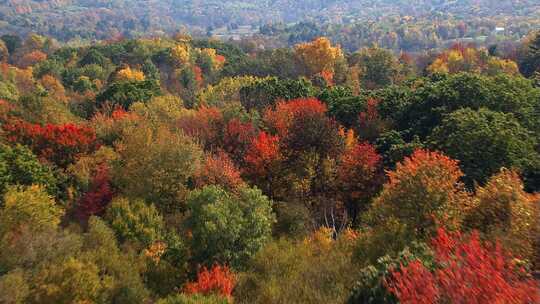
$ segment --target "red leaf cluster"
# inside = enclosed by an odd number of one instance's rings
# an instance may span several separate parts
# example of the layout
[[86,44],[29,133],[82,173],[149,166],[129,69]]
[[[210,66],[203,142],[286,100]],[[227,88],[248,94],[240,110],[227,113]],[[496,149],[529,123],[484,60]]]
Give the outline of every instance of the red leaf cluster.
[[535,280],[527,276],[526,272],[515,264],[514,259],[498,245],[482,244],[478,233],[474,232],[467,240],[458,233],[450,234],[439,228],[438,235],[432,242],[432,247],[435,253],[435,260],[438,267],[432,273],[419,261],[415,261],[406,266],[401,266],[399,270],[394,270],[390,279],[386,283],[390,291],[396,295],[401,303],[476,303],[480,304],[497,303],[540,303],[540,288]]
[[348,207],[350,215],[355,218],[359,208],[359,204],[363,203],[375,194],[382,182],[381,157],[370,143],[358,143],[344,152],[340,159],[337,172],[338,176],[339,184],[342,187],[343,197]]
[[70,123],[61,125],[47,124],[43,126],[39,124],[33,124],[20,120],[16,120],[6,124],[2,127],[6,134],[8,140],[15,143],[20,143],[28,146],[41,158],[51,162],[61,167],[65,167],[75,161],[82,155],[90,153],[96,150],[99,146],[96,139],[95,131],[89,127]]
[[262,130],[252,142],[250,147],[247,152],[245,158],[247,172],[256,176],[265,176],[270,171],[273,164],[281,159],[281,155],[279,141],[279,137],[270,135]]
[[201,68],[198,66],[193,66],[193,72],[195,76],[195,80],[197,84],[198,87],[201,87],[204,83],[203,73]]
[[179,128],[183,130],[186,135],[197,138],[203,142],[207,148],[218,141],[220,134],[225,126],[224,118],[222,113],[217,107],[209,107],[203,106],[196,111],[193,115],[182,117],[178,123]]
[[360,113],[359,116],[360,126],[364,127],[378,120],[379,116],[377,108],[379,102],[377,99],[371,98],[367,100],[366,110]]
[[240,172],[236,167],[231,159],[225,152],[221,151],[214,155],[211,154],[207,156],[204,165],[195,174],[194,179],[197,187],[201,188],[207,185],[220,185],[226,190],[234,192],[244,184],[244,182],[240,176]]
[[229,299],[232,297],[232,293],[236,280],[235,276],[227,266],[214,265],[209,271],[205,266],[197,273],[197,281],[188,283],[186,285],[184,291],[189,294],[193,294],[197,293],[204,294],[217,294],[225,297]]
[[267,109],[264,115],[264,120],[268,126],[282,138],[286,136],[289,129],[294,120],[297,119],[311,117],[317,117],[324,116],[327,111],[327,106],[316,98],[301,98],[288,101],[281,101],[277,103],[275,109]]
[[331,71],[327,70],[324,70],[318,74],[326,81],[326,82],[328,86],[333,86],[334,84],[334,73]]
[[113,198],[113,193],[111,185],[111,180],[108,166],[104,165],[100,165],[96,170],[91,182],[89,191],[85,193],[77,203],[77,215],[82,222],[86,222],[90,216],[103,214],[106,208]]
[[240,163],[254,138],[257,136],[257,132],[255,128],[251,122],[241,122],[239,118],[234,118],[228,122],[224,131],[223,138],[223,144],[222,148],[238,163]]

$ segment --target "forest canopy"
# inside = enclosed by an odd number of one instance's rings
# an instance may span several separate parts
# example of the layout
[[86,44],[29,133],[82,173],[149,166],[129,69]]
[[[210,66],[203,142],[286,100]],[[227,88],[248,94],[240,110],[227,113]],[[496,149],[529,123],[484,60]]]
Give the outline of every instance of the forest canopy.
[[[52,1],[10,1],[0,4],[0,31],[6,31],[0,41],[0,303],[495,303],[539,303],[540,297],[540,37],[537,1],[357,1],[219,1]],[[259,33],[229,41],[210,37],[219,25],[234,29],[245,16]],[[311,20],[294,23],[300,13],[306,13]],[[518,27],[499,23],[506,15]],[[182,21],[193,34],[175,27]],[[196,27],[208,28],[196,35]],[[290,12],[278,8],[289,4]]]

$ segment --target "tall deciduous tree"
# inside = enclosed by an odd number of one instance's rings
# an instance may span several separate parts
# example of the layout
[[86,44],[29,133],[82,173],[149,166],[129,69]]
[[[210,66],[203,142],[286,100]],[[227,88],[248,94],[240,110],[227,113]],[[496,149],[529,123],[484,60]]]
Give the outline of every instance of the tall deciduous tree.
[[424,239],[428,238],[435,234],[437,227],[447,227],[451,229],[459,229],[467,210],[471,208],[469,195],[464,189],[463,184],[459,181],[463,174],[458,166],[458,162],[440,153],[423,150],[418,150],[397,165],[395,170],[388,173],[389,182],[384,185],[381,193],[375,200],[367,216],[370,222],[376,226],[395,221],[402,226],[411,238]]
[[391,51],[375,47],[370,48],[365,48],[354,54],[350,60],[353,66],[357,66],[359,69],[360,85],[362,88],[373,89],[384,87],[398,82],[400,79],[401,66],[397,58],[393,55]]
[[342,198],[345,202],[347,208],[353,222],[355,222],[359,213],[367,209],[369,201],[376,193],[382,183],[382,170],[381,163],[382,159],[373,146],[367,143],[360,143],[354,145],[346,150],[340,158],[337,171],[338,177],[338,185]]
[[503,168],[500,172],[490,178],[485,186],[476,189],[475,206],[468,215],[465,222],[467,228],[479,230],[488,239],[498,239],[507,248],[520,257],[528,259],[533,262],[540,257],[539,253],[535,251],[535,244],[539,246],[537,238],[540,228],[538,224],[540,220],[540,208],[538,204],[540,197],[538,193],[533,194],[525,192],[522,180],[517,172]]
[[319,37],[311,42],[303,43],[295,46],[295,51],[296,55],[306,68],[307,75],[311,76],[325,72],[332,73],[333,75],[336,64],[339,60],[343,60],[343,54],[339,46],[333,46],[328,38],[324,37]]
[[531,132],[520,125],[514,115],[495,112],[485,109],[474,110],[466,108],[452,113],[445,117],[441,125],[435,128],[429,138],[433,148],[441,150],[450,157],[460,160],[460,166],[465,174],[464,179],[468,185],[472,186],[474,182],[483,183],[492,175],[498,172],[501,167],[513,167],[525,171],[537,168],[540,157],[535,148],[537,143]]
[[208,186],[202,189],[192,192],[188,200],[187,207],[190,212],[186,224],[192,235],[191,246],[194,262],[209,266],[214,263],[227,264],[235,268],[241,268],[245,266],[249,258],[253,255],[269,240],[274,219],[270,201],[258,189],[242,188],[237,195],[231,194],[216,186]]
[[159,210],[165,211],[184,210],[183,204],[188,191],[188,180],[198,167],[202,156],[202,150],[191,139],[179,133],[174,133],[165,128],[155,129],[145,126],[131,128],[127,131],[122,141],[118,143],[118,151],[121,159],[113,169],[113,181],[120,189],[123,194],[129,197],[144,199],[149,202],[153,202]]

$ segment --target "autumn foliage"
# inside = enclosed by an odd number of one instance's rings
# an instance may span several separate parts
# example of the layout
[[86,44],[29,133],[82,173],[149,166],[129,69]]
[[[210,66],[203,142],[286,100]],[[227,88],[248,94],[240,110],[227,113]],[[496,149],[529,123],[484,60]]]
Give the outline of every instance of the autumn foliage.
[[347,149],[340,158],[339,165],[337,171],[338,178],[345,202],[349,210],[349,214],[355,219],[359,210],[365,210],[368,199],[372,197],[377,191],[382,181],[381,157],[370,143],[358,143]]
[[440,54],[427,69],[429,73],[448,73],[452,74],[460,72],[469,72],[484,73],[490,75],[494,75],[498,73],[504,73],[512,75],[517,75],[519,71],[517,63],[511,60],[503,59],[487,54],[487,50],[478,49],[472,46],[468,46],[461,44],[456,44]]
[[46,59],[48,55],[38,50],[36,50],[26,54],[20,59],[19,64],[22,68],[26,68],[34,65]]
[[247,152],[245,159],[247,166],[246,170],[254,175],[263,174],[270,171],[271,167],[275,164],[275,162],[280,160],[281,156],[279,144],[279,137],[270,135],[262,130],[252,142],[250,147]]
[[181,118],[178,123],[178,127],[184,131],[186,135],[197,138],[202,141],[202,142],[207,148],[217,142],[223,129],[225,124],[222,112],[217,107],[204,107],[204,106],[189,115]]
[[539,207],[540,193],[527,193],[524,189],[523,181],[516,171],[502,169],[499,173],[490,178],[486,185],[477,189],[475,197],[475,205],[466,218],[466,227],[478,230],[490,239],[499,239],[503,245],[521,258],[526,258],[538,262],[540,258],[540,254],[535,248],[540,240],[537,239],[540,228],[540,212]]
[[467,238],[457,233],[449,233],[439,228],[437,237],[433,239],[432,245],[435,255],[436,267],[434,271],[430,271],[419,261],[414,261],[393,271],[391,277],[386,283],[390,291],[396,295],[401,303],[480,303],[538,303],[540,299],[540,290],[536,281],[527,276],[526,272],[516,264],[514,259],[497,243],[493,245],[488,243],[483,244],[480,240],[479,234],[475,232]]
[[339,127],[337,123],[326,115],[327,109],[326,105],[316,98],[301,98],[288,101],[281,101],[276,104],[275,109],[267,108],[263,119],[271,133],[279,136],[283,152],[288,155],[290,159],[297,158],[305,153],[315,153],[323,157],[331,156],[335,156],[340,152],[343,145],[342,139],[339,134]]
[[233,118],[227,122],[224,132],[222,142],[222,149],[227,152],[234,161],[240,164],[252,141],[257,135],[257,131],[254,126],[252,122],[243,122],[237,118]]
[[214,265],[209,271],[205,266],[197,273],[197,280],[186,284],[184,291],[189,294],[194,294],[198,293],[203,294],[217,294],[230,299],[232,298],[232,293],[236,280],[235,276],[227,266]]
[[[408,16],[392,15],[384,25],[358,21],[341,3],[378,1],[341,1],[321,17],[307,22],[262,25],[259,30],[231,22],[230,0],[211,6],[224,14],[209,28],[197,26],[193,40],[184,28],[169,38],[158,28],[173,21],[133,18],[121,23],[90,16],[94,26],[69,34],[69,26],[48,26],[64,36],[59,41],[37,35],[0,35],[0,303],[185,303],[216,304],[233,303],[446,303],[470,304],[540,303],[540,150],[540,33],[523,37],[540,22],[528,17],[525,26],[509,26],[503,16],[481,25],[460,15],[446,22],[440,13],[435,25],[422,28],[408,25],[425,19],[415,7]],[[64,1],[19,1],[43,12],[47,2],[58,2],[54,9],[64,10]],[[298,7],[326,1],[282,1]],[[123,26],[120,31],[106,32],[111,22]],[[444,47],[456,41],[472,41],[476,44]],[[179,5],[175,15],[185,15],[191,8]],[[533,11],[523,5],[518,10],[522,16]],[[216,37],[242,37],[234,43]],[[496,7],[478,5],[482,14]],[[10,30],[25,27],[8,21]],[[101,34],[92,39],[96,25]],[[322,33],[332,37],[312,39]]]
[[126,68],[120,70],[116,75],[116,79],[119,81],[143,81],[145,80],[145,76],[143,72],[135,69],[131,69],[130,67],[126,67]]
[[94,175],[90,183],[88,191],[81,197],[77,203],[77,215],[81,221],[86,222],[90,216],[97,215],[102,215],[113,198],[113,194],[109,169],[106,165],[102,164],[96,168]]
[[207,155],[203,166],[196,171],[194,176],[195,184],[198,188],[202,188],[208,185],[220,185],[225,189],[236,193],[237,189],[245,184],[240,175],[240,172],[230,158],[225,152],[221,151],[214,155],[212,154]]
[[333,73],[336,61],[342,58],[343,54],[339,46],[332,46],[330,40],[324,37],[319,37],[311,42],[303,43],[296,46],[295,51],[298,58],[305,66],[309,75],[314,75],[318,73]]
[[286,136],[294,120],[304,117],[324,117],[328,107],[316,98],[301,98],[288,101],[281,101],[276,104],[275,109],[268,108],[264,115],[264,120],[269,127],[282,137]]
[[463,175],[458,166],[458,162],[440,153],[419,149],[402,162],[397,164],[396,169],[387,173],[389,181],[385,184],[381,193],[374,202],[371,210],[373,218],[381,224],[385,222],[384,218],[391,217],[397,219],[408,227],[410,233],[422,238],[427,237],[435,233],[435,227],[442,226],[453,229],[460,229],[464,215],[470,208],[469,194],[465,190],[459,180]]
[[65,167],[75,161],[82,155],[95,151],[99,146],[96,137],[95,131],[91,128],[86,126],[73,124],[71,123],[60,125],[47,124],[43,126],[38,124],[33,124],[20,120],[16,120],[6,124],[2,127],[6,134],[9,141],[24,144],[28,146],[40,157],[61,167]]

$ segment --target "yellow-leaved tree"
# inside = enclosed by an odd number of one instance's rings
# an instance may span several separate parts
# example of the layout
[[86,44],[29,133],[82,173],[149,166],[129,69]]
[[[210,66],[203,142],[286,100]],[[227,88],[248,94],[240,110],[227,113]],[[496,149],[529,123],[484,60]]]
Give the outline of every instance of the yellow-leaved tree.
[[304,66],[308,75],[312,76],[317,74],[334,73],[335,66],[338,61],[343,58],[343,53],[340,46],[333,46],[329,39],[325,37],[320,37],[310,42],[299,44],[295,46],[295,52],[297,57]]
[[136,69],[132,69],[129,67],[128,67],[121,69],[116,75],[116,80],[121,81],[144,81],[145,79],[144,73],[141,71]]

